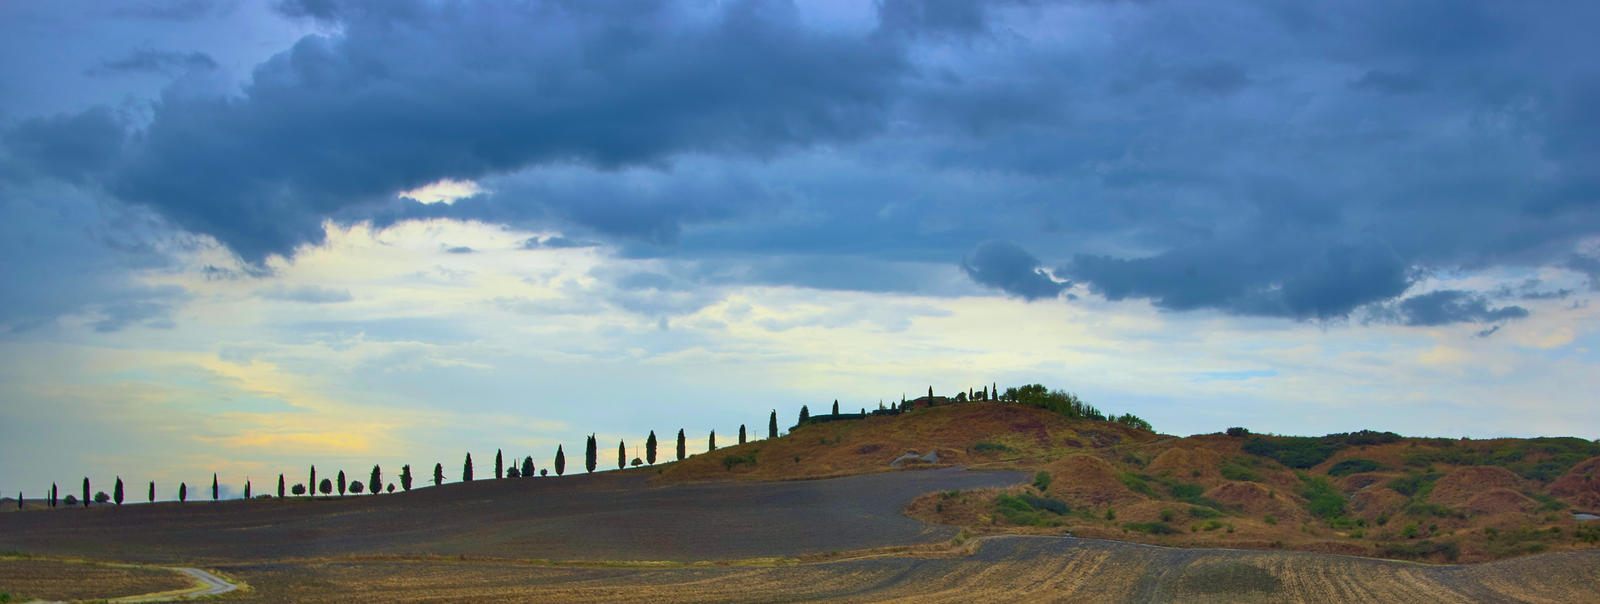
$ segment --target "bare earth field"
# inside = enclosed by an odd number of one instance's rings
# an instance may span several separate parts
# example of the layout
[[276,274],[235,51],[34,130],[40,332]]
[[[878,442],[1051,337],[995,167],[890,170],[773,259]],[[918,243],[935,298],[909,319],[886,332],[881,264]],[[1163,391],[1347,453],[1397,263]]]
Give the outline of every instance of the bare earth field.
[[126,596],[183,589],[194,585],[194,581],[187,576],[169,570],[77,562],[7,558],[0,558],[0,593],[9,594],[13,602],[21,598],[52,600],[92,599]]

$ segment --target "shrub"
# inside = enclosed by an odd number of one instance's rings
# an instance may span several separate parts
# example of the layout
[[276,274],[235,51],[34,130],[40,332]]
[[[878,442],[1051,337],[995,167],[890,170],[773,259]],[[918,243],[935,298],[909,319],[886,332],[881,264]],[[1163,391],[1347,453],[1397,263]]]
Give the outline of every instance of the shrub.
[[1386,486],[1393,490],[1409,497],[1425,497],[1427,493],[1431,491],[1434,482],[1444,475],[1439,473],[1415,473],[1389,481]]
[[348,485],[349,492],[356,494],[361,494],[364,490],[364,486],[361,481],[355,480],[357,481],[351,481]]
[[306,494],[307,490],[304,484],[297,483],[292,487],[291,491],[294,495],[298,496],[302,496]]
[[1070,508],[1065,502],[1052,498],[1036,496],[1029,494],[1022,494],[1016,498],[1029,505],[1032,509],[1053,513],[1059,515],[1065,515],[1070,513]]
[[1343,515],[1345,509],[1346,497],[1323,478],[1308,477],[1303,479],[1304,484],[1300,494],[1307,499],[1306,509],[1314,516],[1325,519],[1330,519]]
[[1262,481],[1261,475],[1252,469],[1261,463],[1251,458],[1236,457],[1226,460],[1220,467],[1220,471],[1223,478],[1231,480],[1258,482]]
[[1364,430],[1350,433],[1339,433],[1316,437],[1251,436],[1242,447],[1245,452],[1273,459],[1288,467],[1302,469],[1314,466],[1322,462],[1339,450],[1352,446],[1363,446],[1396,442],[1402,439],[1400,435],[1390,432],[1379,432]]
[[1274,515],[1266,514],[1263,519],[1266,524],[1271,525],[1276,525],[1278,521]]
[[982,454],[1012,452],[1012,448],[1003,444],[984,441],[976,443],[973,447],[974,452]]
[[1166,535],[1177,534],[1179,531],[1164,522],[1129,522],[1122,525],[1125,530],[1130,530],[1153,535]]
[[1175,515],[1174,511],[1170,509],[1162,509],[1159,514],[1159,516],[1162,522],[1170,522],[1174,519]]
[[756,466],[756,451],[752,451],[744,455],[728,455],[723,458],[722,463],[726,470],[730,470],[734,467],[740,465],[745,465]]
[[1188,508],[1188,513],[1192,518],[1203,519],[1214,518],[1222,516],[1221,512],[1207,507],[1197,506],[1192,506]]
[[73,506],[77,505],[78,501],[77,497],[71,494],[67,494],[63,500],[64,505],[69,506]]
[[1250,435],[1250,431],[1248,429],[1241,427],[1229,427],[1225,432],[1227,436],[1231,437],[1240,438],[1245,437]]
[[1415,538],[1418,534],[1420,529],[1417,524],[1412,523],[1404,526],[1401,532],[1401,536],[1404,538],[1409,539]]
[[1144,475],[1124,472],[1117,475],[1119,481],[1132,491],[1154,498],[1156,495],[1154,490],[1149,483],[1150,478]]
[[1134,429],[1146,431],[1153,431],[1152,425],[1148,422],[1130,413],[1126,413],[1120,416],[1114,416],[1111,421]]
[[1340,477],[1352,474],[1359,473],[1369,472],[1381,469],[1383,466],[1379,463],[1373,460],[1360,458],[1349,458],[1336,463],[1328,469],[1327,473],[1333,476]]
[[1035,475],[1032,485],[1041,492],[1047,492],[1052,480],[1050,474],[1044,471],[1040,471]]
[[1197,484],[1183,483],[1171,483],[1168,488],[1172,496],[1179,499],[1186,499],[1199,497],[1203,493],[1204,489],[1201,485]]
[[111,499],[110,495],[103,491],[98,491],[94,496],[94,501],[102,504],[109,503]]

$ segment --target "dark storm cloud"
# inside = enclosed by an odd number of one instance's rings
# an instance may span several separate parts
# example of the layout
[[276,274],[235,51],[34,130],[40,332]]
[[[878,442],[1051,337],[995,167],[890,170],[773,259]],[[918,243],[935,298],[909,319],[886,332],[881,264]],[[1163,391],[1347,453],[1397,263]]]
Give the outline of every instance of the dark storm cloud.
[[599,243],[571,239],[560,236],[544,236],[540,237],[531,237],[523,241],[521,249],[562,249],[592,247],[599,245]]
[[123,18],[174,21],[192,21],[232,11],[235,3],[216,0],[146,0],[141,2],[126,3],[113,9],[111,14]]
[[[128,132],[111,111],[25,120],[4,128],[5,174],[62,178],[150,208],[191,232],[211,235],[250,262],[322,241],[322,223],[457,217],[563,235],[524,246],[551,249],[571,240],[598,243],[624,258],[672,258],[675,278],[699,285],[749,283],[928,293],[934,278],[906,267],[932,264],[1026,300],[1057,296],[1062,289],[1039,266],[1111,300],[1147,300],[1160,308],[1323,321],[1399,304],[1420,276],[1438,269],[1563,267],[1600,280],[1600,262],[1574,253],[1600,226],[1600,71],[1571,57],[1600,53],[1584,24],[1600,19],[1600,4],[1536,10],[1501,2],[1355,2],[1314,9],[1292,4],[883,2],[869,23],[832,28],[797,8],[768,3],[448,3],[298,0],[279,3],[280,12],[335,34],[308,37],[261,65],[236,96],[168,94],[145,125]],[[1482,322],[1515,318],[1471,299],[1413,301],[1414,316]],[[478,180],[488,191],[450,204],[424,204],[392,195],[446,178]]]
[[1464,322],[1492,323],[1528,317],[1529,313],[1525,308],[1513,305],[1494,308],[1490,307],[1488,299],[1483,295],[1461,290],[1440,290],[1407,298],[1399,302],[1399,310],[1406,324],[1417,326],[1433,326]]
[[202,52],[182,52],[139,49],[119,59],[106,60],[98,66],[87,71],[87,75],[105,75],[119,73],[154,73],[175,74],[190,71],[203,71],[216,69],[218,65],[210,55]]
[[1007,293],[1030,301],[1055,297],[1068,285],[1051,279],[1038,259],[1016,245],[1002,241],[988,241],[979,245],[961,264],[962,270],[975,281],[981,284],[997,288]]

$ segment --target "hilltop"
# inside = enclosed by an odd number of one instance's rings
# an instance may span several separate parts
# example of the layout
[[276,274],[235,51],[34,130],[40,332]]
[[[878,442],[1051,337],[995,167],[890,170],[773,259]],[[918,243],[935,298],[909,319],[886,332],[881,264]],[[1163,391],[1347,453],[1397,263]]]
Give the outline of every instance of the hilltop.
[[[1035,484],[923,495],[906,508],[906,514],[925,521],[962,527],[970,533],[1069,534],[1174,546],[1297,550],[1443,562],[1491,560],[1535,552],[1594,548],[1600,540],[1600,523],[1579,520],[1574,514],[1600,512],[1600,444],[1576,438],[1465,440],[1409,437],[1370,431],[1307,438],[1252,434],[1245,429],[1179,438],[1109,421],[1069,418],[1046,409],[1007,402],[972,402],[920,408],[901,414],[802,424],[783,437],[729,447],[656,468],[655,483],[715,480],[798,480],[943,466],[1023,470],[1039,479]],[[921,461],[932,452],[938,462]]]

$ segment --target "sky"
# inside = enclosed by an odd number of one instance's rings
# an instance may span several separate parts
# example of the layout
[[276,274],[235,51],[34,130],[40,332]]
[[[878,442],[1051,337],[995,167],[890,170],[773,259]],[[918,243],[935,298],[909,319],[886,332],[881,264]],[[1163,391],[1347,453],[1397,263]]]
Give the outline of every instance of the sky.
[[1600,321],[1600,69],[1596,3],[1176,1],[822,1],[458,2],[427,0],[65,0],[0,2],[0,452],[0,493],[40,493],[52,482],[157,481],[160,494],[219,475],[225,494],[318,470],[426,474],[439,461],[452,481],[469,451],[483,476],[497,449],[547,468],[558,444],[580,468],[584,436],[597,434],[602,468],[619,440],[635,455],[652,429],[667,447],[681,428],[694,451],[734,441],[740,425],[763,437],[770,410],[788,427],[801,407],[863,409],[923,393],[1041,382],[1179,436],[1243,426],[1262,433],[1315,434],[1371,428],[1425,436],[1600,436]]

